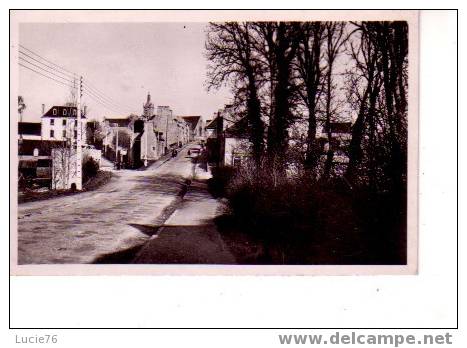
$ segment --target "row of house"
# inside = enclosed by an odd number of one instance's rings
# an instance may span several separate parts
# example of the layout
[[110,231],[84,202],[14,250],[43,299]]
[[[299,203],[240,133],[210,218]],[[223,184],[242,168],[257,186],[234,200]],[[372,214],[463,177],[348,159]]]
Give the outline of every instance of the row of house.
[[[151,99],[150,93],[148,93],[146,101],[143,105],[143,113],[139,115],[132,114],[128,116],[118,117],[105,117],[103,123],[104,141],[103,139],[104,154],[108,157],[112,158],[112,154],[117,161],[123,162],[132,167],[146,166],[151,162],[157,160],[172,150],[181,147],[189,142],[204,139],[204,125],[201,116],[175,116],[169,106],[159,106],[155,107]],[[117,143],[117,139],[125,140]]]
[[[234,108],[230,105],[226,105],[223,109],[218,110],[214,115],[213,119],[206,122],[206,140],[208,156],[208,161],[219,166],[238,166],[250,155],[251,149],[251,144],[248,139],[248,131],[249,127],[247,117],[238,117],[235,113]],[[333,152],[334,150],[333,161],[337,166],[344,165],[348,162],[347,149],[351,136],[352,122],[331,122],[329,126]],[[325,155],[329,148],[329,143],[328,128],[324,125],[320,125],[317,130],[317,137],[321,148],[322,158],[324,162]]]
[[[124,163],[127,167],[136,168],[157,160],[172,150],[181,147],[191,141],[203,141],[205,131],[202,116],[175,116],[169,106],[159,106],[155,107],[148,92],[141,115],[131,114],[127,116],[119,117],[114,116],[106,117],[99,127],[103,132],[102,149],[96,149],[87,144],[87,135],[88,121],[85,115],[81,117],[81,142],[83,146],[84,156],[93,156],[99,163],[101,154],[120,164]],[[18,137],[19,173],[20,179],[31,178],[36,182],[43,181],[54,189],[70,189],[77,179],[76,174],[76,140],[78,135],[77,108],[71,105],[53,106],[45,112],[44,104],[40,122],[18,122]],[[59,170],[59,162],[66,162],[67,171]],[[62,180],[54,179],[61,172]],[[66,152],[66,161],[62,156]]]

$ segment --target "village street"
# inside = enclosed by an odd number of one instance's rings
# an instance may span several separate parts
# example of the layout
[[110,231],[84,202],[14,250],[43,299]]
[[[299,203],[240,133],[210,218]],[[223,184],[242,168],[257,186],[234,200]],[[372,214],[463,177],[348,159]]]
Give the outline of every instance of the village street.
[[177,201],[187,181],[191,179],[194,171],[193,161],[187,154],[188,148],[184,148],[177,156],[161,164],[157,163],[143,171],[125,170],[115,171],[109,183],[94,191],[42,201],[21,204],[18,208],[18,264],[67,263],[90,263],[100,256],[131,248],[147,241],[150,237],[172,212],[171,208]]

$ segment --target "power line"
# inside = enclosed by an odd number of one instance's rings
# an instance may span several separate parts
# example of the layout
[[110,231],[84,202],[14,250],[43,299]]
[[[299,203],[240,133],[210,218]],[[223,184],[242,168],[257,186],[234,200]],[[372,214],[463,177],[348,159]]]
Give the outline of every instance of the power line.
[[[37,71],[28,66],[19,63],[20,65],[45,77],[60,83],[71,88],[77,88],[76,84],[77,74],[47,59],[26,47],[20,44],[20,47],[33,55],[50,64],[49,65],[19,50],[19,53],[40,64],[38,65],[21,56],[17,57],[21,60],[45,72],[72,84],[74,85],[69,85]],[[84,84],[86,89],[82,91],[87,93],[86,94],[97,102],[111,111],[121,113],[121,110],[127,110],[125,113],[133,112],[133,108],[116,101],[86,81]],[[57,74],[61,74],[74,80],[72,81]],[[47,69],[51,69],[55,72],[53,72]],[[43,66],[49,68],[45,69]]]
[[43,68],[40,66],[33,63],[32,63],[26,59],[22,57],[19,57],[19,59],[24,61],[31,65],[44,71],[48,73],[64,80],[71,83],[75,83],[76,82],[67,79],[48,70]]
[[84,93],[102,106],[109,110],[118,114],[126,114],[126,112],[122,112],[122,110],[118,110],[115,108],[116,107],[105,102],[101,99],[90,93],[89,90],[85,90]]
[[60,81],[39,72],[27,66],[20,63],[18,63],[20,66],[30,70],[42,76],[54,81],[63,85],[69,87],[73,88],[73,86],[72,86]]
[[98,99],[90,94],[86,92],[84,94],[89,97],[95,102],[96,102],[106,109],[119,114],[122,112],[118,111],[117,111],[111,107],[103,103]]
[[55,66],[60,69],[69,73],[77,77],[77,74],[69,70],[64,68],[57,64],[41,56],[35,52],[31,50],[20,44],[19,45],[20,47],[29,52],[40,58],[45,61]]
[[48,68],[53,70],[67,77],[70,77],[74,79],[77,77],[75,75],[71,75],[67,73],[61,72],[61,71],[57,69],[52,66],[48,65],[33,57],[23,52],[19,51],[19,53],[33,60],[38,63],[42,64],[44,66],[48,67]]
[[128,109],[128,110],[133,111],[133,108],[130,107],[113,99],[109,97],[98,89],[92,85],[87,81],[85,81],[84,84],[90,90],[104,99],[106,99],[113,104],[119,105],[121,108]]
[[93,96],[89,94],[85,93],[86,96],[90,97],[93,101],[97,103],[101,106],[115,114],[124,115],[128,113],[124,112],[117,110],[112,107],[108,106],[108,105],[103,103]]
[[[88,95],[88,96],[92,96],[95,98],[96,98],[103,103],[121,111],[121,110],[125,110],[118,105],[114,103],[109,102],[104,99],[90,90],[89,89],[85,89],[82,91]],[[126,114],[126,111],[125,112]]]
[[85,85],[84,89],[88,91],[97,97],[98,97],[103,101],[108,103],[109,104],[119,108],[120,109],[125,110],[129,112],[132,112],[132,109],[120,103],[118,103],[105,95],[101,93],[96,92],[94,89],[90,89],[89,86],[87,86]]

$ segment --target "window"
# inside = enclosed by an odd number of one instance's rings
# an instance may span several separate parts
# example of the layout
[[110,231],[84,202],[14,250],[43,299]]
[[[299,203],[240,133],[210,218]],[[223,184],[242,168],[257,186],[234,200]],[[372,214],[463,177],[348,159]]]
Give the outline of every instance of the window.
[[65,120],[67,119],[63,119],[62,121],[62,125],[65,126],[66,126],[67,121]]
[[50,137],[53,138],[54,138],[54,130],[50,130]]
[[53,115],[57,115],[57,109],[54,108],[53,111]]
[[76,140],[77,136],[77,130],[74,130],[74,137]]
[[74,122],[75,128],[77,125],[77,120],[75,120]]
[[54,124],[54,119],[50,119],[50,125],[53,126]]
[[75,108],[73,111],[73,114],[75,117],[77,112]]
[[66,138],[66,130],[63,130],[62,133],[62,137],[65,138]]
[[65,109],[63,109],[63,115],[67,115],[67,110]]

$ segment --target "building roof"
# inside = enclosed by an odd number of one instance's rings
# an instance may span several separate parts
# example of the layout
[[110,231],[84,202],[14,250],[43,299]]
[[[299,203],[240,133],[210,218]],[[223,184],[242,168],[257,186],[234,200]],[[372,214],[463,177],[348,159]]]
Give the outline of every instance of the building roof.
[[217,125],[219,120],[218,119],[217,117],[212,120],[211,120],[206,124],[205,129],[217,129]]
[[[345,134],[350,134],[352,131],[352,123],[350,122],[332,122],[330,123],[331,131],[332,133]],[[327,132],[327,128],[325,125],[323,128],[323,132],[325,133]]]
[[109,125],[109,126],[113,127],[114,125],[112,124],[117,124],[119,128],[120,127],[128,127],[128,126],[132,121],[133,120],[129,117],[125,118],[106,118],[103,120],[108,121]]
[[50,156],[53,148],[62,147],[64,143],[63,141],[51,140],[32,140],[24,139],[21,143],[18,148],[18,155],[33,155],[34,149],[38,148],[40,156]]
[[122,119],[127,119],[131,117],[133,115],[131,114],[129,115],[116,115],[109,117],[104,117],[104,122],[105,120]]
[[[71,118],[77,118],[76,113],[77,107],[71,106],[53,106],[41,117],[49,117],[64,118],[62,117]],[[86,118],[83,114],[81,118]],[[54,110],[56,110],[55,114]],[[64,111],[65,109],[65,113],[64,115]]]
[[18,134],[21,135],[35,135],[40,136],[41,134],[41,123],[31,122],[19,122],[18,125]]
[[248,136],[248,125],[249,125],[247,117],[244,117],[234,123],[229,127],[225,129],[225,137],[238,138],[247,138]]
[[185,121],[186,122],[190,125],[191,130],[195,130],[197,126],[201,119],[201,116],[181,116]]

